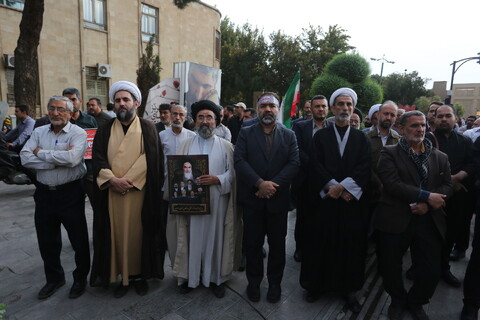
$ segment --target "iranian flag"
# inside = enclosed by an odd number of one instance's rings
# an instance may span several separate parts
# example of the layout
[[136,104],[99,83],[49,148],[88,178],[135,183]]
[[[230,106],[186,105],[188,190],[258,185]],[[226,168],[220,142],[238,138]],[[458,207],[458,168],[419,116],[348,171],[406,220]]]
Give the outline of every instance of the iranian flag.
[[286,93],[282,102],[281,106],[281,110],[279,119],[287,128],[291,128],[291,118],[295,115],[297,106],[300,102],[300,71],[298,71],[295,76]]

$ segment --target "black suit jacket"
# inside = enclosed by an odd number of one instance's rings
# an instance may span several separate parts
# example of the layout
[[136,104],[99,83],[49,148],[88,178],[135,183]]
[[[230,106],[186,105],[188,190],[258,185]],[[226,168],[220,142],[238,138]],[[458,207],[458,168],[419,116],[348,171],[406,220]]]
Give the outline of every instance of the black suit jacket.
[[[292,131],[277,124],[274,135],[272,148],[269,156],[266,152],[266,143],[264,134],[260,123],[255,124],[241,129],[237,141],[234,152],[234,159],[237,178],[237,183],[238,199],[240,203],[249,206],[260,206],[266,203],[268,210],[275,212],[288,210],[289,200],[289,188],[293,179],[298,172],[300,163],[299,159],[298,148],[295,135]],[[279,185],[275,194],[271,199],[260,199],[254,195],[259,190],[254,186],[260,178],[266,181],[273,181]]]
[[311,155],[313,135],[313,120],[306,120],[302,121],[299,121],[294,125],[292,129],[295,133],[297,141],[299,151],[300,165],[300,169],[298,174],[293,181],[293,185],[298,188],[305,182],[308,176],[309,168],[309,163]]
[[[385,146],[381,152],[378,164],[378,174],[384,186],[379,203],[375,211],[374,223],[374,227],[380,231],[398,234],[405,231],[412,217],[410,209],[410,203],[417,203],[420,190],[420,178],[416,167],[413,161],[409,158],[407,153],[398,145],[393,146]],[[434,148],[429,157],[429,170],[428,185],[426,191],[444,194],[448,196],[452,195],[452,186],[450,168],[448,161],[448,156]],[[441,235],[445,238],[446,226],[446,215],[442,207],[436,210],[430,209],[427,214],[431,214],[435,224]]]

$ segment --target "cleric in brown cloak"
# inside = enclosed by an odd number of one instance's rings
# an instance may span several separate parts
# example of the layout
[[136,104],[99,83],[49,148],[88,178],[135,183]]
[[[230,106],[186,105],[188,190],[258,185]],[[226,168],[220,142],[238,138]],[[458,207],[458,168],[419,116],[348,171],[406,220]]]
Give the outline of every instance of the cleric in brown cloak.
[[[90,282],[91,286],[101,286],[106,287],[121,275],[122,280],[115,291],[115,297],[120,298],[126,293],[133,279],[138,295],[144,295],[148,290],[146,279],[164,277],[163,265],[166,247],[165,228],[161,219],[161,187],[163,183],[163,153],[158,135],[152,123],[136,116],[135,111],[141,101],[141,93],[134,84],[126,81],[121,81],[112,85],[109,98],[115,102],[115,111],[118,117],[112,119],[98,130],[93,145],[93,160],[94,178],[99,196],[99,208],[94,214],[93,234],[94,254]],[[119,231],[119,224],[123,229]]]

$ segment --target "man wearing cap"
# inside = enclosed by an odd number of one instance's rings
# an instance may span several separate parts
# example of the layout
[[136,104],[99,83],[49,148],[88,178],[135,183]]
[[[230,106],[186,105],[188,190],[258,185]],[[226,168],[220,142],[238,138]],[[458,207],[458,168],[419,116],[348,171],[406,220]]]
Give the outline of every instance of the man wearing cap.
[[311,147],[313,136],[320,130],[328,126],[330,123],[325,120],[328,113],[328,102],[326,97],[322,95],[316,95],[311,100],[309,106],[314,119],[309,120],[299,121],[292,128],[295,133],[299,150],[300,162],[301,164],[299,173],[295,178],[292,184],[292,192],[296,193],[298,198],[296,214],[295,233],[296,251],[295,249],[294,258],[297,262],[301,261],[302,244],[304,240],[304,231],[305,219],[309,213],[308,202],[309,199],[307,179],[310,169]]
[[321,130],[313,137],[311,163],[310,180],[312,199],[316,205],[310,216],[305,229],[306,240],[303,251],[300,281],[303,288],[307,290],[306,300],[312,302],[318,299],[321,294],[331,291],[341,293],[346,300],[348,309],[356,313],[362,309],[354,293],[363,286],[364,281],[367,234],[368,227],[365,218],[364,194],[370,178],[371,158],[370,146],[365,134],[350,127],[349,121],[357,101],[356,92],[348,88],[342,88],[335,91],[330,98],[331,110],[335,117],[335,124]]
[[243,123],[244,117],[244,111],[247,109],[245,103],[241,102],[240,102],[234,105],[234,116],[229,119],[227,126],[229,129],[232,135],[231,142],[234,146],[236,144],[237,138]]
[[98,129],[93,145],[93,169],[99,200],[99,208],[94,214],[93,238],[94,242],[94,255],[90,282],[92,286],[106,286],[110,283],[116,282],[119,275],[123,278],[113,294],[118,299],[125,295],[132,281],[135,285],[136,294],[145,295],[148,290],[147,278],[164,278],[163,265],[166,246],[164,229],[161,217],[161,187],[163,183],[163,155],[158,134],[153,123],[138,117],[135,112],[142,100],[140,91],[136,85],[127,81],[120,81],[113,84],[109,92],[110,100],[114,101],[116,117]]
[[208,174],[201,175],[196,178],[196,183],[208,187],[210,196],[210,213],[205,215],[168,215],[167,236],[169,252],[172,263],[173,273],[178,280],[178,284],[182,293],[187,293],[201,284],[206,287],[210,287],[217,298],[223,298],[225,291],[224,283],[230,278],[231,273],[235,270],[235,259],[239,260],[238,254],[240,250],[236,250],[236,244],[241,238],[241,222],[239,216],[235,214],[234,187],[235,183],[233,161],[233,147],[231,143],[214,135],[214,129],[220,122],[220,109],[214,102],[207,100],[202,100],[192,104],[192,116],[195,120],[197,135],[189,138],[181,145],[178,155],[208,155]]
[[289,204],[289,194],[290,184],[298,172],[300,164],[296,139],[293,131],[277,124],[276,120],[279,110],[279,98],[275,93],[267,92],[259,97],[257,104],[259,122],[247,127],[243,127],[239,134],[234,154],[239,202],[244,208],[243,215],[245,239],[244,240],[246,256],[247,295],[251,301],[256,302],[260,300],[260,285],[264,276],[262,251],[265,235],[268,239],[269,249],[267,267],[267,275],[269,286],[267,294],[267,301],[274,303],[279,301],[281,297],[281,284],[285,263],[285,238],[287,231],[287,220]]

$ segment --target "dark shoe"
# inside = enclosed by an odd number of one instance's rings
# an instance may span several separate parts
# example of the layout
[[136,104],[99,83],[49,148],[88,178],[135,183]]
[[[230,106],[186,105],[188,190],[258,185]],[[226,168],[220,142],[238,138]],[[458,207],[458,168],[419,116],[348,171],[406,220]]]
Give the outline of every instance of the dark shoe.
[[222,299],[225,295],[225,287],[223,283],[219,285],[217,285],[213,283],[211,283],[210,286],[215,296],[220,299],[221,297]]
[[293,257],[296,262],[301,262],[302,258],[301,252],[298,250],[296,250]]
[[64,285],[65,285],[65,280],[61,280],[61,281],[53,283],[48,283],[39,291],[38,295],[38,299],[42,300],[47,298],[54,294],[58,289]]
[[402,318],[403,313],[405,309],[405,304],[394,300],[393,299],[388,309],[388,316],[390,319],[391,320],[401,320]]
[[127,293],[129,289],[129,285],[125,286],[121,282],[117,287],[114,292],[114,297],[117,298],[122,298]]
[[259,286],[255,286],[248,284],[247,289],[247,295],[250,301],[254,302],[258,302],[260,299],[260,288]]
[[356,294],[351,293],[346,296],[345,297],[347,308],[354,313],[358,313],[361,311],[362,307],[358,301],[355,295]]
[[310,303],[312,303],[316,301],[320,298],[321,294],[317,292],[309,291],[306,292],[305,300]]
[[281,297],[281,289],[280,285],[270,285],[268,289],[267,296],[267,301],[271,303],[275,303],[279,301]]
[[479,309],[471,306],[465,305],[464,306],[461,313],[461,320],[478,320],[478,313]]
[[446,283],[455,288],[459,288],[461,287],[461,283],[460,280],[453,275],[450,270],[447,270],[442,273],[442,278]]
[[180,293],[185,294],[187,294],[193,290],[193,288],[188,287],[188,282],[185,282],[181,285],[180,285],[179,289]]
[[407,308],[409,312],[414,320],[428,320],[430,319],[426,313],[425,312],[422,306],[408,306]]
[[70,299],[75,299],[81,296],[85,291],[86,285],[86,281],[77,281],[73,283],[73,284],[70,291],[69,296]]
[[143,296],[147,294],[149,288],[148,284],[146,280],[141,278],[139,278],[134,281],[134,285],[136,293],[140,296]]
[[457,249],[453,249],[451,253],[450,252],[449,260],[454,261],[459,261],[461,259],[465,258],[465,251],[462,251]]
[[243,254],[242,255],[241,261],[239,266],[238,271],[241,272],[245,271],[246,265],[246,256],[247,255]]
[[414,281],[415,279],[415,274],[416,276],[415,270],[413,266],[411,266],[406,272],[406,278],[411,281]]

